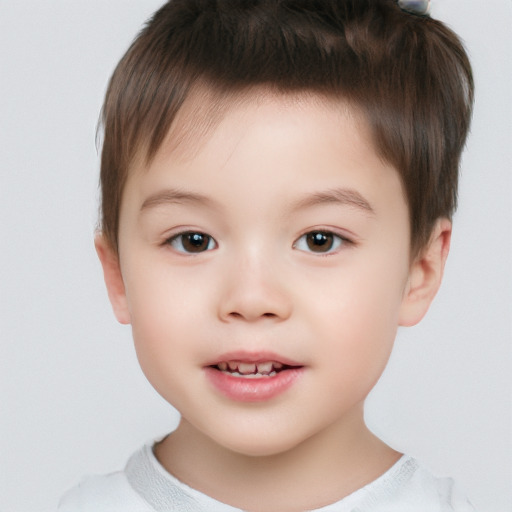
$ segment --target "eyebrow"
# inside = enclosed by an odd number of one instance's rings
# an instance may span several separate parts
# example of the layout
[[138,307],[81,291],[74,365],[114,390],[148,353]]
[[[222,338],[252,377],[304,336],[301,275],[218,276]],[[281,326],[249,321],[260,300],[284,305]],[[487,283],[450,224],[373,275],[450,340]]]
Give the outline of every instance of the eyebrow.
[[335,204],[352,207],[361,210],[375,216],[375,210],[367,200],[358,192],[356,190],[343,188],[335,188],[319,192],[314,193],[306,196],[292,204],[291,210],[294,211],[302,209],[306,209],[312,207],[325,204]]
[[[375,216],[375,211],[369,202],[358,192],[352,189],[336,188],[307,195],[292,204],[290,208],[292,212],[317,206],[324,204],[335,204],[352,207],[361,210]],[[167,189],[156,192],[145,199],[141,207],[140,211],[151,209],[162,205],[192,203],[200,204],[210,208],[217,208],[217,203],[210,198],[201,194],[175,189]]]
[[208,197],[201,194],[175,189],[164,189],[166,190],[159,191],[151,195],[145,199],[140,209],[141,213],[145,210],[155,208],[159,206],[171,204],[198,203],[211,208],[214,208],[218,204]]

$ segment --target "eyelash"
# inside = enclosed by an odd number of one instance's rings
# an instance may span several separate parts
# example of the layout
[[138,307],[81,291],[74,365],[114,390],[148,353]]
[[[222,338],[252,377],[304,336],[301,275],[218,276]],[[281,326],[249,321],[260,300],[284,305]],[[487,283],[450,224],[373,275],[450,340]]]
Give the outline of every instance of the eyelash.
[[[164,245],[169,245],[176,251],[183,254],[199,254],[217,248],[217,242],[208,234],[196,231],[185,231],[172,236],[165,241]],[[195,247],[201,250],[195,251],[190,251],[185,248],[184,243],[201,243],[202,240],[203,244],[206,240],[207,244],[204,249],[198,245]],[[188,236],[189,237],[188,241],[184,238]],[[213,243],[214,247],[211,247]],[[194,237],[194,240],[191,238]]]
[[[353,245],[353,241],[341,235],[328,230],[315,230],[305,233],[294,242],[292,247],[297,250],[322,256],[329,256],[338,252],[342,246]],[[218,246],[216,241],[208,234],[196,231],[186,231],[174,235],[164,241],[164,245],[170,246],[179,253],[184,254],[198,254],[216,249]],[[328,244],[326,251],[319,250],[315,250],[314,247],[322,249],[324,242]],[[192,248],[200,250],[187,250]],[[184,244],[189,245],[188,249]],[[305,243],[307,247],[303,247]],[[311,247],[310,243],[314,246]]]
[[[322,256],[329,256],[338,253],[343,246],[349,246],[354,244],[354,242],[346,237],[331,231],[319,229],[307,232],[297,239],[297,241],[293,244],[293,248],[302,251]],[[323,251],[317,251],[311,248],[308,242],[316,243],[316,241],[321,242],[330,238],[330,244],[325,252]],[[303,247],[300,247],[301,243],[307,244],[307,248]],[[318,244],[317,248],[322,248],[322,246]]]

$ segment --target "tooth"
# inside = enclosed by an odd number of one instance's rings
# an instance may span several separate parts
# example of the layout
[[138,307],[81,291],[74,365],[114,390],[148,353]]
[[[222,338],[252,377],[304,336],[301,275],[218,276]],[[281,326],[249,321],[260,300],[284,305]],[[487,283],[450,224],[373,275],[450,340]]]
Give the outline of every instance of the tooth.
[[255,373],[256,369],[256,364],[252,363],[239,363],[238,366],[238,371],[242,374],[250,374]]
[[267,374],[271,372],[273,363],[271,362],[266,362],[262,363],[258,363],[257,365],[257,369],[258,373],[265,374]]
[[221,371],[230,371],[235,376],[242,376],[255,375],[260,377],[275,376],[276,372],[282,369],[284,365],[278,362],[269,361],[258,363],[247,363],[236,361],[223,361],[217,364],[217,368]]

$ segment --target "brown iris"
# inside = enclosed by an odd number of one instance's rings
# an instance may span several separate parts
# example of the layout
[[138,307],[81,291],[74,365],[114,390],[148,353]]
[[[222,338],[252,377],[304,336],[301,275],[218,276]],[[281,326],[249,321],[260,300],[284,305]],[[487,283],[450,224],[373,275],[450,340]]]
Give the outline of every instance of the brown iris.
[[306,235],[306,239],[307,245],[310,250],[314,252],[326,252],[332,249],[334,242],[334,237],[332,233],[324,232],[311,232]]
[[183,247],[185,251],[192,253],[197,253],[205,251],[208,249],[210,243],[211,237],[203,233],[191,232],[180,234]]

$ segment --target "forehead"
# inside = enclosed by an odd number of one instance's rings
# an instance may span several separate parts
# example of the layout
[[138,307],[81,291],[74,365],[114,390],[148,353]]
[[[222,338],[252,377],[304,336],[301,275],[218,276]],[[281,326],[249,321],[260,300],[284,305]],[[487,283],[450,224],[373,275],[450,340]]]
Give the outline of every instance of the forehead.
[[[171,157],[176,161],[192,160],[216,134],[216,129],[227,121],[241,129],[251,123],[257,118],[267,117],[269,128],[272,119],[276,113],[284,115],[294,111],[298,114],[307,113],[311,118],[311,123],[317,123],[322,120],[333,124],[332,128],[336,129],[336,120],[343,124],[348,117],[360,136],[364,138],[367,144],[373,147],[368,123],[360,110],[347,102],[314,92],[302,91],[292,93],[275,91],[263,86],[257,87],[253,86],[244,90],[225,92],[199,85],[193,88],[172,122],[168,132],[155,156],[156,160]],[[134,167],[141,167],[141,161]],[[142,166],[148,168],[151,164]]]
[[[152,197],[171,197],[176,191],[185,190],[203,198],[214,193],[249,194],[262,205],[292,202],[309,193],[322,195],[325,191],[344,188],[350,192],[358,189],[372,191],[370,195],[385,190],[388,180],[402,196],[401,182],[395,169],[380,158],[374,150],[365,120],[358,110],[343,102],[311,93],[281,94],[264,89],[251,90],[227,97],[220,97],[207,90],[197,91],[182,108],[159,150],[149,165],[141,165],[129,178],[125,192],[141,207]],[[220,202],[229,202],[225,194]]]

